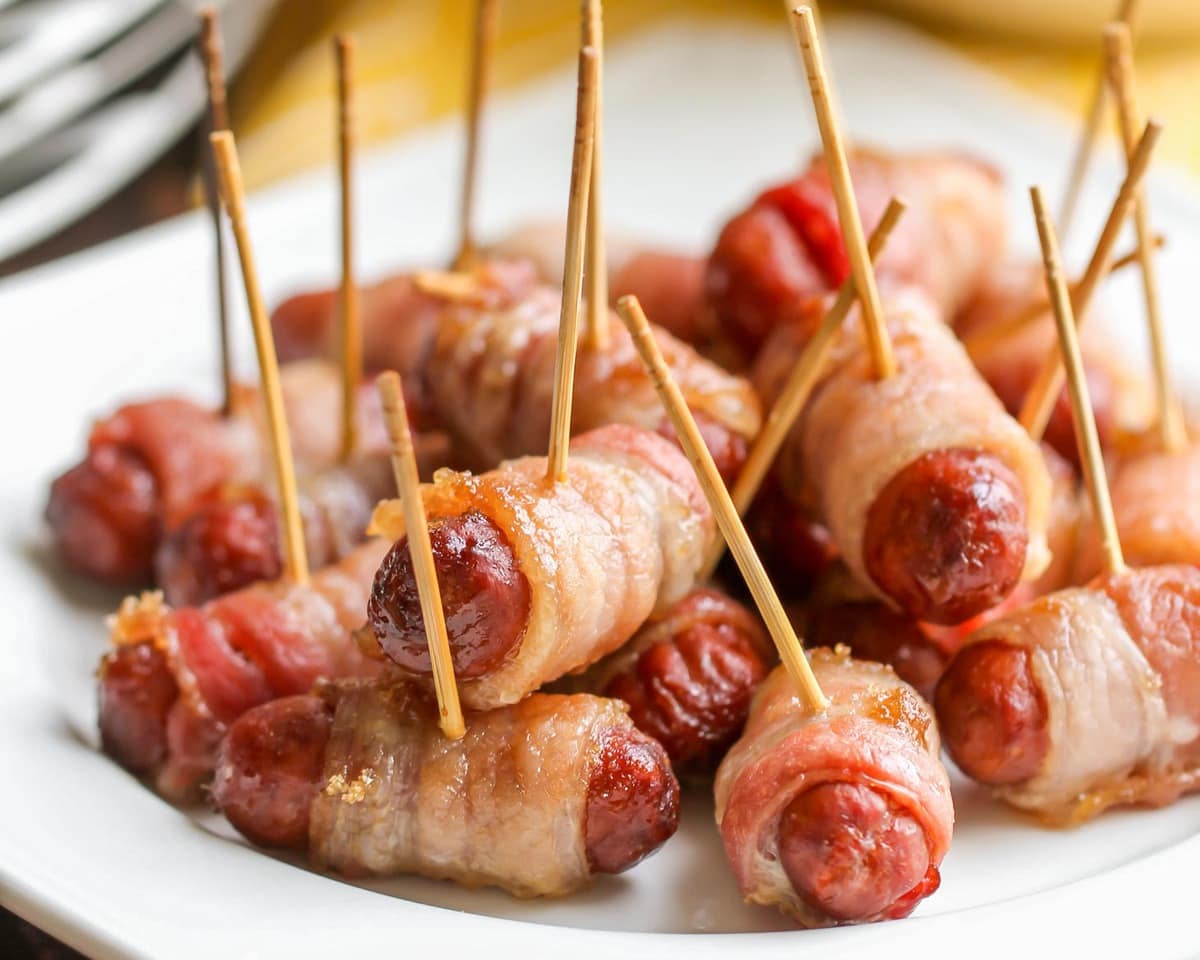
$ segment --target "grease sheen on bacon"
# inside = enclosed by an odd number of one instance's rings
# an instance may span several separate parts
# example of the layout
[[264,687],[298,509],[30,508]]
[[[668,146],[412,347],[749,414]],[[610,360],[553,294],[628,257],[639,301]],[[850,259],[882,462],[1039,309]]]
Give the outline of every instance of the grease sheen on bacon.
[[[472,886],[496,885],[519,897],[563,895],[584,886],[598,873],[623,871],[654,850],[675,831],[679,790],[659,745],[634,730],[621,703],[596,697],[536,694],[517,704],[481,714],[468,713],[465,737],[451,742],[441,734],[431,700],[402,684],[338,684],[321,694],[332,704],[332,724],[300,738],[301,764],[272,748],[271,723],[280,723],[279,735],[287,735],[286,720],[273,703],[260,709],[268,728],[240,738],[240,727],[259,722],[254,713],[245,716],[235,731],[214,780],[214,797],[239,826],[249,821],[256,831],[307,848],[316,865],[354,876],[413,873]],[[321,770],[311,789],[281,779],[274,768],[282,755],[293,780]],[[256,796],[262,782],[287,786],[285,791]],[[629,782],[639,787],[635,795],[623,789]],[[282,821],[279,830],[270,826],[273,815]],[[311,797],[309,810],[296,809]]]
[[[158,790],[174,800],[188,797],[211,773],[218,742],[228,725],[245,711],[272,698],[309,691],[318,678],[374,674],[379,665],[363,656],[351,633],[361,623],[373,574],[388,545],[375,539],[360,546],[335,565],[316,572],[306,586],[283,581],[253,585],[199,607],[171,609],[156,594],[126,601],[112,621],[112,648],[101,662],[98,674],[100,729],[105,750],[133,771],[152,778]],[[131,671],[131,659],[141,666]]]
[[[938,867],[952,839],[953,811],[947,774],[940,760],[938,732],[928,705],[887,666],[851,659],[843,650],[816,649],[810,656],[814,672],[831,705],[824,713],[814,714],[797,693],[784,668],[776,668],[756,695],[744,733],[722,762],[715,784],[716,816],[728,858],[743,896],[750,902],[777,907],[807,928],[902,917],[938,887]],[[812,859],[795,857],[794,835],[825,837],[825,864],[819,844]],[[843,822],[835,804],[848,793],[856,799],[862,819]],[[903,825],[904,844],[870,831],[881,819],[890,826]],[[788,812],[804,807],[808,821],[789,822]],[[819,822],[823,812],[836,812],[834,821]],[[829,798],[835,798],[834,811],[825,810]]]
[[[627,641],[648,617],[663,612],[690,590],[716,527],[692,468],[677,447],[659,435],[626,425],[611,425],[579,436],[571,443],[566,480],[547,483],[545,457],[523,457],[482,475],[441,471],[421,490],[429,521],[475,513],[487,518],[504,536],[529,589],[529,612],[516,648],[495,668],[459,683],[460,695],[465,706],[480,710],[515,702],[545,683],[595,662]],[[404,536],[403,519],[399,503],[386,501],[377,508],[372,529],[392,540]],[[389,599],[379,594],[390,587],[387,578],[377,581],[372,604]],[[414,631],[406,642],[424,645],[423,635]],[[373,622],[377,637],[388,647],[379,622]],[[450,634],[451,650],[463,639]]]
[[[1086,820],[1112,805],[1131,803],[1162,805],[1197,787],[1200,768],[1200,569],[1174,564],[1102,576],[1087,587],[1062,590],[994,622],[972,636],[969,645],[951,662],[938,693],[938,710],[948,748],[969,774],[978,768],[1004,770],[997,793],[1013,805],[1036,812],[1051,822],[1070,824]],[[1036,702],[1006,703],[989,688],[987,659],[1009,651],[1023,653]],[[1002,767],[992,754],[1008,754]],[[977,662],[966,659],[978,649]],[[973,676],[961,674],[968,665]]]

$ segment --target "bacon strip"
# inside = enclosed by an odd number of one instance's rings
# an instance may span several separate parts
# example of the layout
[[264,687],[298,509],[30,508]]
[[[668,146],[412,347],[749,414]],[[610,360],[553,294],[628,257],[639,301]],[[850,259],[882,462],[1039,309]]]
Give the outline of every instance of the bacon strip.
[[[158,791],[173,799],[187,798],[212,771],[216,747],[226,727],[245,711],[272,698],[308,691],[318,678],[355,676],[374,673],[378,664],[364,657],[350,634],[362,621],[372,577],[388,545],[375,539],[359,547],[334,566],[317,572],[306,586],[285,582],[257,584],[197,608],[170,609],[153,593],[126,600],[111,623],[112,648],[99,667],[99,721],[105,750],[136,772],[153,777]],[[146,713],[138,701],[149,687],[169,685],[175,691],[157,711]],[[127,665],[133,657],[155,664],[148,674],[129,682]]]
[[[517,649],[496,670],[459,682],[460,697],[467,708],[484,709],[515,702],[548,681],[585,667],[621,646],[648,617],[665,611],[691,588],[715,529],[714,521],[692,469],[676,446],[657,435],[624,425],[611,425],[580,436],[571,445],[567,478],[557,483],[547,482],[544,456],[510,461],[481,476],[443,471],[422,491],[429,520],[478,512],[504,532],[531,591],[528,618]],[[394,540],[403,535],[403,517],[397,502],[385,502],[376,510],[372,530]]]
[[[929,707],[886,666],[851,659],[844,649],[837,652],[822,648],[811,653],[812,666],[831,704],[825,713],[814,715],[797,695],[785,671],[777,667],[757,694],[742,739],[732,748],[719,768],[715,785],[716,815],[728,857],[743,896],[750,902],[776,906],[805,927],[827,926],[852,919],[862,922],[908,915],[922,896],[937,888],[938,868],[951,840],[953,811],[946,771],[939,759],[939,737]],[[786,809],[799,797],[825,784],[864,785],[916,822],[923,832],[928,865],[923,882],[877,913],[858,917],[832,916],[793,887],[781,857],[780,823]],[[855,835],[856,823],[835,825],[842,834]]]

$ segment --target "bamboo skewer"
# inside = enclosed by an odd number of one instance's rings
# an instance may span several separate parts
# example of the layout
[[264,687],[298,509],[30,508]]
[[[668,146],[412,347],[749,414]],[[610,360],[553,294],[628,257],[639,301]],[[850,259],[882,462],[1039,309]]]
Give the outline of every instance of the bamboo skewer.
[[[1161,133],[1161,126],[1151,119],[1147,124],[1129,161],[1126,176],[1116,196],[1087,267],[1071,295],[1072,311],[1078,323],[1085,320],[1091,300],[1100,282],[1108,272],[1116,239],[1131,208],[1142,178],[1147,170],[1152,153]],[[1047,354],[1019,412],[1019,422],[1036,441],[1042,438],[1056,398],[1063,385],[1063,369],[1059,352],[1054,349]]]
[[[963,346],[974,359],[1045,314],[1050,307],[1049,299],[1037,299],[1013,316],[962,337]],[[1113,260],[1107,272],[1110,277],[1139,262],[1142,249],[1138,246]],[[1152,248],[1156,251],[1161,250],[1166,244],[1166,236],[1158,232],[1151,237]],[[1074,299],[1077,295],[1078,281],[1069,286],[1069,292]]]
[[[1186,449],[1188,442],[1181,405],[1172,387],[1170,366],[1167,359],[1146,193],[1142,189],[1136,196],[1133,213],[1155,380],[1158,421],[1163,449],[1172,454]],[[1132,154],[1142,122],[1136,99],[1133,68],[1131,35],[1128,25],[1115,22],[1107,27],[1104,34],[1108,76],[1117,109],[1120,133],[1127,155]]]
[[[203,149],[206,197],[213,228],[222,394],[222,414],[228,416],[232,410],[235,389],[232,368],[232,349],[229,328],[226,258],[226,242],[221,222],[221,205],[216,171],[213,167],[211,152]],[[199,52],[203,65],[206,84],[206,93],[209,133],[228,129],[229,125],[218,12],[213,7],[205,7],[200,12]]]
[[589,201],[586,258],[587,308],[585,346],[591,350],[602,350],[607,346],[609,337],[609,323],[608,302],[609,296],[608,271],[603,204],[603,0],[585,0],[584,44],[593,50],[596,58],[597,84]]
[[673,425],[681,445],[699,480],[722,535],[729,544],[785,666],[797,689],[815,712],[822,712],[828,704],[800,643],[743,525],[685,400],[663,358],[636,296],[625,296],[618,301],[617,310],[629,332]]
[[1047,284],[1058,331],[1058,343],[1065,366],[1078,446],[1086,484],[1100,531],[1100,537],[1107,570],[1112,573],[1120,573],[1126,569],[1113,512],[1094,415],[1091,405],[1078,341],[1077,326],[1063,277],[1057,238],[1040,189],[1035,186],[1030,190],[1042,252]]
[[475,26],[468,94],[466,150],[461,188],[459,245],[453,266],[458,271],[470,269],[477,257],[477,247],[474,236],[474,213],[479,161],[482,117],[490,84],[492,55],[495,43],[498,8],[498,0],[476,0]]
[[349,460],[357,445],[357,397],[362,378],[363,361],[359,290],[356,281],[354,262],[354,157],[356,144],[354,102],[354,41],[349,35],[339,35],[335,41],[337,77],[341,253],[340,316],[340,362],[342,373],[341,441],[340,455],[343,462]]
[[378,387],[391,446],[392,467],[400,497],[408,542],[431,661],[441,730],[448,739],[459,739],[465,734],[465,726],[457,688],[451,650],[448,639],[445,618],[420,487],[417,464],[399,375],[392,370],[379,376]]
[[[824,316],[816,332],[805,347],[752,446],[745,463],[730,493],[731,500],[739,516],[744,516],[759,490],[782,445],[820,377],[839,331],[857,296],[857,289],[852,276],[844,282],[834,302]],[[907,206],[901,198],[893,198],[868,241],[869,253],[873,260],[878,256]],[[710,549],[700,573],[701,581],[711,578],[725,551],[725,540],[719,537]]]
[[890,377],[896,367],[850,176],[845,148],[834,106],[812,8],[805,6],[793,8],[792,23],[796,40],[806,67],[806,72],[836,203],[840,223],[853,275],[863,309],[867,339],[877,379]]
[[555,363],[547,471],[547,479],[555,483],[565,477],[570,432],[575,361],[578,343],[578,326],[588,203],[590,187],[598,73],[598,63],[594,50],[584,45],[579,54],[576,118],[564,257],[563,290]]
[[[1104,68],[1102,64],[1095,79],[1084,125],[1073,159],[1060,213],[1060,233],[1065,239],[1072,227],[1083,185],[1098,140],[1104,117],[1107,98],[1107,87]],[[1124,23],[1132,30],[1138,11],[1140,0],[1118,0],[1118,5],[1112,20]]]
[[308,568],[303,528],[299,507],[294,463],[280,385],[278,364],[267,310],[260,286],[246,221],[243,182],[233,135],[228,131],[218,131],[210,135],[224,205],[230,220],[238,252],[253,329],[264,400],[279,491],[286,576],[294,582],[302,585],[308,583]]

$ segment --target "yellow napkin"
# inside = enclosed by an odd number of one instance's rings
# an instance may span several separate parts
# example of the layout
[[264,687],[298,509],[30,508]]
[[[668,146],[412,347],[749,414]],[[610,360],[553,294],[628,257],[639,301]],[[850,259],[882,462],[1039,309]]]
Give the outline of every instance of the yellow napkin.
[[[358,43],[357,73],[361,138],[368,143],[396,136],[416,126],[462,109],[475,0],[282,0],[262,41],[233,88],[231,102],[246,181],[252,188],[313,166],[332,163],[334,144],[333,62],[329,39],[340,30],[355,33]],[[978,63],[1069,110],[1082,111],[1098,69],[1100,40],[1092,50],[1064,51],[1011,41],[993,41],[937,26],[925,28]],[[518,84],[572,60],[578,38],[578,4],[572,0],[502,0],[493,75],[496,90]],[[1139,50],[1137,62],[1141,106],[1167,125],[1160,151],[1163,156],[1200,173],[1200,114],[1194,108],[1195,91],[1200,91],[1200,57],[1195,49]],[[781,0],[606,0],[606,36],[614,40],[667,17],[709,18],[737,16],[786,29]],[[829,0],[821,5],[827,19],[853,5]]]

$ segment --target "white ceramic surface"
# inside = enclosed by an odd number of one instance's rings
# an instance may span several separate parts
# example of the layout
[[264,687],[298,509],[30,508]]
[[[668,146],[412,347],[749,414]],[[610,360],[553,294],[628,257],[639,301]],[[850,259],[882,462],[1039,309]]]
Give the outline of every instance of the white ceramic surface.
[[[9,336],[0,385],[5,444],[0,481],[0,758],[6,779],[0,794],[0,901],[70,942],[100,956],[221,957],[323,956],[441,949],[445,956],[527,956],[529,951],[622,956],[791,956],[809,949],[823,956],[972,955],[1186,956],[1200,945],[1192,914],[1200,799],[1157,812],[1119,812],[1069,834],[1040,829],[967,787],[957,790],[958,826],[942,889],[907,922],[819,932],[787,932],[775,913],[739,903],[703,794],[688,796],[681,831],[657,857],[577,898],[529,903],[412,878],[354,885],[251,850],[214,816],[171,808],[95,751],[93,672],[115,597],[64,579],[48,558],[40,517],[47,481],[79,452],[88,420],[123,398],[169,389],[214,393],[210,245],[204,218],[192,215],[0,284],[0,316]],[[613,49],[609,58],[606,196],[611,220],[651,237],[701,249],[728,214],[815,146],[815,133],[787,34],[680,24]],[[1064,124],[908,32],[857,19],[834,25],[830,56],[852,131],[895,147],[950,144],[981,151],[1010,174],[1016,245],[1032,251],[1035,240],[1023,186],[1037,180],[1058,191],[1069,145]],[[447,125],[372,155],[363,163],[361,224],[364,273],[444,259],[450,246],[460,131]],[[526,217],[555,214],[565,203],[573,80],[565,73],[497,102],[488,127],[482,214],[488,230],[499,232]],[[249,213],[262,276],[273,301],[298,286],[333,277],[336,267],[333,175],[323,171],[253,197]],[[1200,206],[1171,172],[1158,171],[1151,190],[1156,223],[1171,236],[1161,269],[1174,355],[1182,371],[1200,374],[1193,302],[1200,251]],[[1084,249],[1120,171],[1114,154],[1101,158],[1074,248]],[[1111,284],[1111,303],[1136,324],[1136,286],[1129,276]],[[250,345],[244,312],[238,312],[242,348]]]

